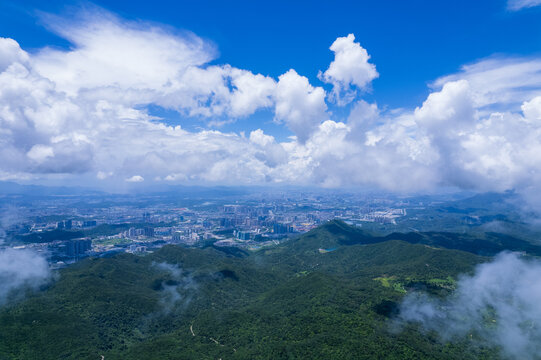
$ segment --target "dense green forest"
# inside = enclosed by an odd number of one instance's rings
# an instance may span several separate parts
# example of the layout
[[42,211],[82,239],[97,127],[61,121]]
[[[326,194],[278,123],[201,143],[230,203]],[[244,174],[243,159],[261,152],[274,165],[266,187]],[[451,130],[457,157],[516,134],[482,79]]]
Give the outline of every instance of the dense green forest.
[[25,300],[5,306],[0,312],[0,359],[111,359],[411,359],[452,359],[497,358],[497,349],[483,347],[469,337],[443,343],[435,334],[423,332],[415,325],[406,325],[396,331],[392,325],[400,301],[405,294],[419,288],[440,297],[452,292],[458,274],[471,272],[475,265],[488,260],[466,246],[471,252],[442,248],[451,243],[451,235],[411,234],[395,234],[384,237],[373,237],[340,221],[332,221],[297,238],[277,246],[250,253],[232,252],[210,246],[204,249],[167,246],[152,254],[141,256],[122,254],[109,258],[89,258],[62,270],[48,287],[28,296]]

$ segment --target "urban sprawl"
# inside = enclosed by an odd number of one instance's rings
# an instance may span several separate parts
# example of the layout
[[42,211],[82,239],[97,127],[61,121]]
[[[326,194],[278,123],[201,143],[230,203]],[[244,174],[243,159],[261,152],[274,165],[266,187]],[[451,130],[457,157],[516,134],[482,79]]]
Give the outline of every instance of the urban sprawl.
[[[306,232],[328,220],[338,218],[361,227],[365,223],[394,224],[399,217],[406,215],[406,207],[413,205],[400,201],[393,201],[374,198],[349,198],[342,195],[319,195],[301,193],[297,194],[274,194],[267,198],[262,194],[215,200],[199,200],[190,198],[186,201],[169,201],[166,196],[146,197],[137,200],[120,197],[105,200],[99,197],[60,196],[34,200],[31,207],[17,206],[17,214],[9,214],[9,206],[4,209],[4,219],[11,219],[3,228],[4,238],[12,240],[4,242],[3,247],[30,248],[47,255],[51,265],[60,267],[88,256],[107,256],[121,252],[140,254],[152,251],[167,244],[178,244],[186,246],[212,246],[220,249],[233,248],[249,251],[278,244],[297,234]],[[189,206],[181,206],[187,202]]]

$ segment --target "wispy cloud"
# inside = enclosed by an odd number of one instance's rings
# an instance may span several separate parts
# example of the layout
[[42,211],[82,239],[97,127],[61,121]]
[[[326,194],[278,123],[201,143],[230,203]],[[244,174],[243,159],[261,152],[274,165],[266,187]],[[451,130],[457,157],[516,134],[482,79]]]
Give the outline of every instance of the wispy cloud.
[[190,273],[185,271],[177,265],[166,263],[153,263],[154,266],[165,273],[168,278],[163,281],[160,285],[161,296],[160,301],[160,313],[165,314],[184,309],[190,302],[198,286]]
[[38,288],[49,280],[51,276],[46,259],[42,256],[30,250],[25,249],[17,250],[10,248],[0,250],[0,305],[2,305],[11,299],[15,299],[23,295],[28,290],[34,290]]
[[508,0],[507,6],[509,10],[513,11],[517,11],[522,9],[527,8],[533,7],[541,5],[541,0]]

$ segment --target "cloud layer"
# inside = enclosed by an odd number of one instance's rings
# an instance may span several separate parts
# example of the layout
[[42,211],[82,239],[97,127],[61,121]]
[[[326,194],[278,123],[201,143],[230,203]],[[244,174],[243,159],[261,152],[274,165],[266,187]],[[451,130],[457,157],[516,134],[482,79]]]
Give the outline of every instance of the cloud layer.
[[[275,78],[225,64],[216,64],[217,47],[191,33],[175,31],[159,25],[126,21],[100,9],[81,13],[70,19],[47,16],[46,21],[51,29],[71,42],[73,47],[64,50],[44,48],[32,53],[25,52],[14,39],[0,38],[0,179],[83,178],[97,181],[244,184],[284,183],[336,187],[340,186],[373,187],[405,192],[433,190],[443,186],[488,191],[516,190],[525,194],[534,193],[541,178],[541,58],[492,57],[464,66],[459,72],[439,78],[431,86],[431,92],[423,103],[410,109],[390,109],[366,102],[360,96],[379,75],[366,50],[350,35],[338,38],[331,47],[335,57],[326,71],[320,73],[321,85],[314,84],[293,69]],[[272,111],[275,121],[295,135],[282,143],[259,129],[247,134],[228,133],[212,129],[189,132],[180,125],[172,126],[149,114],[146,109],[150,104],[210,123],[254,120],[250,116],[261,110]],[[331,112],[334,103],[347,106],[347,119],[336,119]]]
[[541,262],[522,260],[518,255],[510,253],[502,253],[495,258],[493,262],[479,265],[473,276],[465,276],[460,279],[455,294],[444,301],[417,294],[408,295],[401,305],[399,317],[401,321],[420,323],[426,329],[438,332],[445,341],[473,334],[482,341],[501,348],[506,356],[515,359],[538,359],[541,352],[539,340],[541,336],[541,309],[539,305],[541,298]]

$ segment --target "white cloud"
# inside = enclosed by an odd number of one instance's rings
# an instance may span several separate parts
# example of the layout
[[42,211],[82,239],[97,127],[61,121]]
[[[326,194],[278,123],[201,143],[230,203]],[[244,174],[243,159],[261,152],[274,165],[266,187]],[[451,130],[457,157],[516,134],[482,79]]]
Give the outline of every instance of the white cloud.
[[[90,124],[84,121],[85,104],[80,104],[68,98],[62,93],[56,92],[54,83],[49,80],[38,75],[29,66],[15,61],[4,71],[0,73],[0,145],[0,155],[2,159],[2,170],[14,172],[49,173],[65,172],[69,173],[84,172],[92,165],[92,145],[88,140],[85,134]],[[11,49],[18,52],[16,48]]]
[[431,93],[421,107],[416,108],[414,113],[417,123],[422,127],[428,128],[432,132],[444,132],[447,136],[449,132],[453,132],[458,129],[462,130],[475,122],[476,116],[471,94],[469,82],[465,80],[458,80],[445,83],[440,91]]
[[96,175],[97,179],[102,180],[106,179],[114,174],[112,173],[114,172],[108,172],[98,171]]
[[[416,133],[415,123],[408,118],[400,119],[379,119],[381,125],[374,125],[368,133],[362,126],[362,121],[353,116],[348,124],[329,120],[322,123],[307,142],[303,144],[293,142],[282,145],[290,155],[286,166],[278,167],[279,173],[286,178],[282,181],[290,181],[298,183],[323,185],[328,187],[357,186],[380,188],[396,191],[411,191],[432,189],[439,181],[436,172],[431,169],[436,163],[427,140]],[[374,137],[378,140],[366,141],[367,137]],[[410,136],[419,136],[411,139]]]
[[541,0],[508,0],[507,5],[508,9],[512,11],[517,11],[522,9],[527,8],[533,7],[541,5]]
[[[260,128],[251,132],[249,138],[250,141],[257,150],[254,156],[257,160],[262,161],[270,170],[280,165],[287,163],[288,155],[287,153],[281,145],[276,143],[274,137],[265,134]],[[269,180],[268,175],[266,175],[266,180]]]
[[538,96],[529,101],[524,102],[521,108],[522,111],[526,120],[533,122],[541,122],[541,96]]
[[523,102],[541,95],[541,58],[516,58],[492,57],[462,67],[461,72],[439,78],[432,85],[433,89],[440,89],[444,84],[460,80],[466,80],[470,87],[472,100],[477,107],[486,115],[493,111],[518,111]]
[[187,179],[186,175],[182,174],[169,174],[163,179],[166,181],[183,181],[187,180]]
[[82,12],[69,19],[52,16],[45,17],[49,27],[74,45],[68,50],[44,48],[31,58],[32,67],[37,73],[53,82],[56,89],[70,96],[93,101],[104,99],[127,106],[154,104],[182,112],[191,116],[212,117],[218,116],[245,117],[262,108],[272,107],[275,82],[272,78],[224,65],[207,66],[209,62],[215,59],[217,53],[213,45],[189,32],[176,33],[153,24],[123,20],[103,10],[96,9],[92,12]]
[[276,119],[280,121],[284,121],[289,128],[296,134],[300,142],[305,142],[320,123],[329,117],[326,113],[327,107],[325,100],[325,93],[323,89],[319,87],[313,87],[306,77],[298,75],[296,71],[292,69],[279,77],[279,81],[276,90]]
[[266,146],[270,144],[274,143],[275,140],[272,136],[264,134],[264,132],[260,129],[258,129],[251,132],[249,138],[252,143],[257,144],[261,146]]
[[139,182],[143,182],[144,180],[144,178],[142,176],[138,175],[133,175],[133,176],[126,179],[125,181],[128,182],[132,182],[136,183]]
[[73,44],[73,48],[67,51],[48,48],[41,50],[32,60],[35,69],[43,76],[54,81],[58,89],[72,95],[83,89],[93,89],[112,86],[121,89],[133,89],[140,90],[163,89],[169,87],[172,80],[191,66],[200,66],[214,59],[216,52],[213,47],[195,35],[185,32],[180,37],[159,27],[141,22],[131,22],[123,20],[103,10],[95,9],[91,12],[79,12],[74,17],[64,18],[49,15],[44,17],[50,28]]
[[245,116],[253,113],[260,108],[270,108],[273,104],[273,94],[277,83],[271,78],[259,74],[255,75],[249,71],[231,68],[231,80],[234,90],[231,96],[231,114],[234,116]]
[[[428,191],[443,186],[447,186],[485,191],[500,191],[512,189],[525,193],[526,189],[538,183],[541,146],[541,129],[537,120],[538,97],[523,103],[523,113],[515,111],[482,113],[476,100],[479,96],[479,89],[471,85],[469,80],[453,76],[453,80],[443,84],[439,90],[431,93],[423,104],[413,111],[402,110],[382,113],[375,104],[359,101],[353,108],[346,124],[331,121],[323,123],[303,145],[294,143],[283,144],[290,155],[287,167],[280,167],[280,171],[292,181],[314,183],[329,186],[371,186],[397,191]],[[500,71],[508,71],[505,65]]]
[[52,147],[38,144],[36,145],[35,145],[28,151],[27,155],[30,159],[39,163],[41,163],[46,160],[46,159],[54,156],[54,152]]
[[357,92],[351,88],[353,87],[365,91],[372,81],[380,75],[377,73],[375,65],[368,62],[370,58],[366,50],[354,41],[355,37],[352,33],[346,37],[341,37],[337,38],[330,48],[335,54],[335,58],[325,72],[319,74],[319,78],[323,81],[333,85],[332,98],[340,104],[350,103],[354,98]]
[[0,38],[0,72],[6,71],[7,67],[14,63],[26,63],[29,57],[27,53],[21,49],[19,45],[15,40],[7,38]]
[[415,118],[420,127],[431,139],[432,146],[440,157],[438,172],[447,184],[464,188],[500,191],[513,188],[519,191],[538,181],[537,177],[539,156],[538,152],[541,148],[541,130],[536,119],[538,98],[541,87],[532,80],[541,77],[540,61],[533,59],[490,59],[465,67],[462,72],[439,79],[435,84],[440,85],[442,89],[431,94],[421,108],[416,109]]

